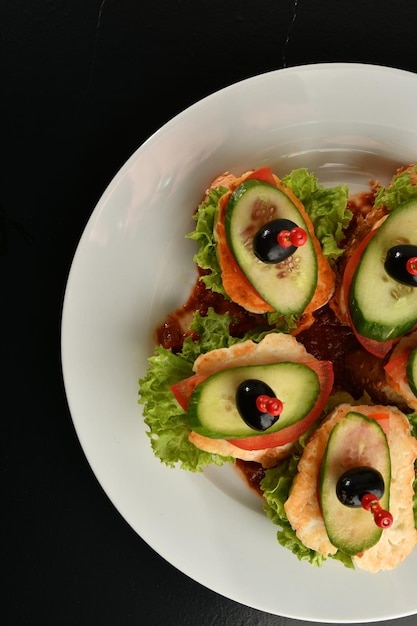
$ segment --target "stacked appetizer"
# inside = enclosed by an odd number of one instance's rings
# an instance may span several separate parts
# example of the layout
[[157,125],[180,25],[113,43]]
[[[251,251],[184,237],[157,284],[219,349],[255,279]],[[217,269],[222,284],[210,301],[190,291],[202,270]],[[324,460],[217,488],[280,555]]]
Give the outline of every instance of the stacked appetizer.
[[417,545],[415,464],[417,448],[417,166],[399,170],[386,188],[372,181],[369,193],[349,199],[347,186],[323,187],[307,169],[295,170],[281,179],[267,167],[235,176],[226,172],[212,182],[195,214],[196,228],[189,236],[197,242],[198,279],[189,300],[158,327],[157,347],[138,391],[154,454],[166,465],[199,472],[208,464],[236,463],[259,491],[268,517],[279,526],[278,542],[317,566],[330,556],[348,566],[374,571],[395,568]]

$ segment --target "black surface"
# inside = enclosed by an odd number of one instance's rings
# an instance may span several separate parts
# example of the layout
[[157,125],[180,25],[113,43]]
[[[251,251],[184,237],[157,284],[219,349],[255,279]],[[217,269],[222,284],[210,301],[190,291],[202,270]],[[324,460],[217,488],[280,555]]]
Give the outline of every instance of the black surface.
[[[1,222],[2,400],[1,406],[2,494],[2,595],[0,621],[3,625],[41,624],[63,626],[148,624],[155,625],[294,625],[299,622],[261,613],[221,597],[187,578],[152,551],[131,529],[108,500],[93,475],[76,438],[64,395],[60,364],[60,318],[66,279],[80,235],[99,197],[122,164],[145,139],[170,118],[200,98],[237,80],[284,66],[327,61],[351,61],[382,64],[417,72],[415,29],[417,4],[408,0],[257,0],[165,0],[144,3],[139,0],[4,0],[0,4],[1,55]],[[399,619],[403,626],[417,623],[417,617]]]

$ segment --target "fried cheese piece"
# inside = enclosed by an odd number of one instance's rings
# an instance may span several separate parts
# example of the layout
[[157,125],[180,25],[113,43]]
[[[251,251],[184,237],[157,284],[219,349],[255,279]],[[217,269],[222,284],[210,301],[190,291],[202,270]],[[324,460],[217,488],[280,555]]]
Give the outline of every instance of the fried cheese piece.
[[399,411],[395,410],[390,415],[389,443],[391,458],[390,511],[394,519],[393,526],[383,531],[380,541],[361,556],[352,557],[354,564],[359,568],[374,573],[380,570],[392,570],[402,562],[413,550],[417,543],[417,531],[415,527],[414,516],[412,504],[414,493],[413,486],[414,474],[414,462],[417,456],[417,440],[410,435],[410,428],[406,416]]
[[298,466],[298,473],[294,480],[292,490],[285,506],[287,516],[299,539],[308,547],[319,552],[325,556],[335,554],[337,550],[329,540],[320,508],[318,489],[321,462],[327,443],[328,438],[333,426],[352,410],[369,416],[373,413],[389,413],[389,426],[387,434],[391,457],[390,511],[394,519],[393,525],[383,531],[382,536],[378,543],[360,556],[353,557],[354,566],[373,573],[378,571],[394,569],[409,555],[417,544],[417,531],[414,524],[413,499],[414,462],[417,457],[417,441],[410,433],[410,425],[405,415],[395,407],[340,404],[329,416],[312,436],[305,449]]
[[[295,362],[304,363],[318,360],[311,356],[306,350],[294,337],[281,333],[269,333],[258,344],[250,340],[236,344],[228,348],[220,348],[201,355],[196,359],[193,369],[195,373],[210,376],[218,371],[240,366],[275,363],[289,360]],[[293,442],[280,446],[259,450],[244,450],[223,439],[212,439],[191,431],[189,439],[196,447],[205,451],[224,456],[231,456],[242,460],[258,462],[265,468],[273,467],[280,460],[289,455],[293,446]]]
[[218,371],[240,366],[263,364],[268,364],[285,361],[291,361],[302,363],[318,360],[307,352],[306,348],[292,336],[284,333],[277,333],[271,332],[264,337],[258,344],[250,340],[235,344],[228,348],[220,348],[200,355],[196,360],[193,367],[194,373],[202,375],[210,375]]
[[287,517],[297,536],[305,546],[327,556],[336,553],[337,548],[332,545],[328,537],[321,512],[318,494],[318,486],[321,462],[331,430],[336,423],[348,412],[346,404],[346,411],[343,404],[339,406],[323,423],[313,434],[306,446],[298,464],[298,472],[294,479],[290,494],[284,506]]
[[290,453],[294,443],[290,443],[280,446],[258,450],[245,450],[238,447],[223,439],[211,439],[192,431],[189,436],[190,442],[200,449],[213,454],[218,454],[222,456],[228,456],[245,461],[251,461],[259,463],[266,469],[274,467],[278,461],[285,459]]

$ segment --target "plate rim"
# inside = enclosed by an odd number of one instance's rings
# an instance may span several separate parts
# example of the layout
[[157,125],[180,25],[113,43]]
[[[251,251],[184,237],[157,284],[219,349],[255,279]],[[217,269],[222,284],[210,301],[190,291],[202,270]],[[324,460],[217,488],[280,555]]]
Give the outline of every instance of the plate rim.
[[[105,206],[107,201],[135,161],[139,152],[145,149],[159,138],[162,133],[173,125],[179,122],[189,113],[190,109],[196,110],[203,102],[209,104],[212,99],[220,97],[240,85],[247,84],[252,81],[273,79],[276,75],[311,72],[321,70],[339,71],[356,69],[360,71],[376,71],[393,75],[402,75],[415,81],[417,88],[417,75],[408,70],[380,65],[357,63],[315,63],[289,67],[273,70],[245,78],[211,93],[192,104],[167,121],[162,127],[153,133],[139,145],[122,165],[110,181],[95,205],[83,230],[75,250],[69,270],[62,304],[61,321],[61,364],[65,391],[71,416],[77,436],[81,444],[82,449],[99,483],[108,497],[120,513],[120,508],[114,503],[114,499],[99,477],[102,473],[91,464],[84,435],[80,431],[80,427],[73,413],[71,394],[68,369],[69,365],[65,353],[68,330],[67,326],[71,289],[76,276],[78,259],[82,248],[85,244],[87,235],[98,212]],[[208,588],[237,602],[269,613],[271,608],[263,608],[255,603],[248,604],[240,599],[231,596],[214,587],[207,585],[204,581],[189,574],[160,552],[152,543],[145,539],[148,544],[161,556],[180,571]],[[344,623],[356,623],[360,621],[370,622],[409,616],[417,613],[417,604],[412,611],[401,613],[397,611],[386,617],[375,617],[363,615],[360,619],[352,619],[345,620],[325,618],[327,622]],[[274,612],[273,614],[292,619],[299,619],[305,621],[322,621],[324,616],[320,615],[315,618],[307,618],[303,615],[291,614],[287,612]],[[131,521],[122,513],[124,518],[140,536],[144,538]]]

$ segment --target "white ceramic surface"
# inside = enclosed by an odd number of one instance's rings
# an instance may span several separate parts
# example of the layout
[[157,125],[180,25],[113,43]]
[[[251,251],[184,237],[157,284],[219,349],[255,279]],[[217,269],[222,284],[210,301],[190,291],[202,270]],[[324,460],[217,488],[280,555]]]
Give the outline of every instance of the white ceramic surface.
[[153,352],[152,331],[165,315],[185,300],[195,280],[192,259],[196,244],[183,236],[193,228],[191,215],[208,183],[223,170],[236,172],[269,164],[280,176],[301,165],[314,171],[322,183],[348,183],[353,192],[366,189],[370,177],[388,182],[397,166],[417,161],[417,75],[388,68],[353,64],[326,64],[285,69],[248,79],[205,98],[170,121],[136,151],[112,181],[93,212],[78,247],[70,273],[64,303],[62,327],[62,360],[66,391],[75,428],[92,469],[113,503],[136,532],[166,560],[200,583],[235,601],[281,616],[323,622],[370,622],[417,613],[416,577],[417,551],[394,572],[373,575],[347,569],[330,559],[320,570],[300,561],[276,542],[276,527],[263,515],[261,501],[244,486],[232,467],[210,468],[201,475],[167,468],[153,457],[137,400],[138,380],[145,372],[148,356]]

